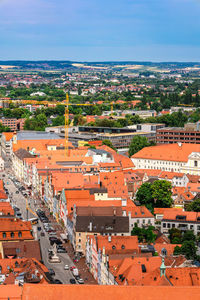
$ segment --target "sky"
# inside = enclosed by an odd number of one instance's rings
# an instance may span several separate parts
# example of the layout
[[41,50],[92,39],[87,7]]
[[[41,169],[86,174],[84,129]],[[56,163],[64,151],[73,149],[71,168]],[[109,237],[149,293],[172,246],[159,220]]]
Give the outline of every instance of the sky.
[[62,60],[85,61],[195,61],[200,61],[200,0],[0,0],[0,60]]

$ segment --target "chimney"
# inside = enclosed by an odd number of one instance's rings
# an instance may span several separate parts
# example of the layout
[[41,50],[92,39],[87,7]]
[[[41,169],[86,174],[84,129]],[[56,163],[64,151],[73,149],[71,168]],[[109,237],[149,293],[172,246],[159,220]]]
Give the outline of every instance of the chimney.
[[92,231],[92,222],[90,220],[89,227],[89,231]]
[[111,242],[112,239],[110,235],[108,237],[108,242]]
[[14,132],[13,137],[13,144],[17,144],[17,134],[18,133]]
[[127,205],[127,200],[126,199],[122,199],[122,207],[126,207]]

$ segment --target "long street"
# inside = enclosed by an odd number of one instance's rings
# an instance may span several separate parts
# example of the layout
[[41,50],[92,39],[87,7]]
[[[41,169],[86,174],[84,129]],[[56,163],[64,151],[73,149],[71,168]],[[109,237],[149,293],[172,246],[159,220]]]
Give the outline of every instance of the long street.
[[[40,241],[40,245],[42,257],[44,263],[48,269],[53,269],[55,273],[54,279],[59,279],[62,283],[69,284],[69,280],[74,277],[73,276],[70,270],[64,270],[64,266],[67,264],[69,267],[74,266],[73,262],[67,253],[57,253],[61,261],[60,263],[50,263],[48,259],[48,249],[52,248],[49,241],[49,237],[48,233],[44,231],[43,223],[39,219],[39,223],[35,227],[36,227],[34,231],[37,232],[36,238]],[[26,204],[28,200],[28,205],[31,210],[35,213],[35,209],[38,209],[33,198],[29,197],[26,199],[20,191],[18,194],[18,189],[10,178],[10,175],[12,175],[12,171],[10,167],[7,167],[5,171],[1,173],[1,179],[3,179],[7,190],[8,188],[10,201],[12,205],[16,205],[20,210],[23,219],[26,220],[27,218],[27,213]],[[28,219],[35,218],[35,215],[28,210]],[[43,232],[45,233],[45,236],[41,236],[41,233],[37,231],[37,227],[41,227]]]

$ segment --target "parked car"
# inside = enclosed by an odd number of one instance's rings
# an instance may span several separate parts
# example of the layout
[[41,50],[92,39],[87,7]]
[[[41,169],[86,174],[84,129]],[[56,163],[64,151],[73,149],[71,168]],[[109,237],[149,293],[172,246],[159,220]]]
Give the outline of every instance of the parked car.
[[73,266],[71,268],[70,266],[70,271],[71,271],[75,268],[77,267]]
[[63,284],[59,279],[55,279],[54,282],[56,284]]
[[72,278],[70,280],[71,285],[72,284],[76,284],[76,280]]
[[57,238],[56,242],[54,242],[58,245],[62,245],[62,241],[61,240]]
[[81,278],[79,279],[78,280],[79,285],[80,284],[84,284],[84,280]]
[[14,193],[19,194],[19,191],[18,190]]
[[41,236],[45,236],[45,234],[42,230],[41,235]]
[[55,231],[51,231],[49,232],[48,230],[49,236],[55,236],[56,234],[56,232]]
[[47,269],[49,270],[49,274],[52,276],[56,275],[55,274],[55,271],[54,270],[50,268],[51,269]]
[[62,248],[58,248],[60,249],[57,249],[57,253],[67,253],[66,249]]
[[14,211],[20,211],[20,210],[17,206],[13,206]]
[[41,231],[41,227],[39,225],[37,228],[38,231]]
[[69,265],[65,265],[64,268],[64,270],[69,270]]

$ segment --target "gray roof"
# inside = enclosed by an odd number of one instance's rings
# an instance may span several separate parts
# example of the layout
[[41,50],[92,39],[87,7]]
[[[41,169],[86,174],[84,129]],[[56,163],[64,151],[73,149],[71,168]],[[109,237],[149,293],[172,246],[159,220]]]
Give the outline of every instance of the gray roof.
[[[101,234],[108,233],[128,233],[129,231],[129,218],[124,216],[77,216],[76,221],[76,232],[92,232],[103,233]],[[90,231],[90,222],[92,225],[92,230]]]
[[14,153],[19,159],[23,160],[25,158],[31,158],[35,157],[35,156],[31,154],[27,151],[24,149],[21,148],[14,152]]
[[108,206],[110,207],[101,206],[103,207],[85,206],[77,206],[76,209],[76,215],[79,216],[114,216],[122,216],[123,212],[122,211],[122,207]]
[[53,139],[61,139],[61,137],[58,137],[60,136],[54,133],[51,133],[39,131],[19,131],[21,132],[17,132],[17,140],[37,140],[44,139],[42,140],[48,139],[46,140]]
[[106,154],[110,156],[110,153],[102,149],[96,149],[90,148],[92,149],[88,149],[91,151],[96,153],[97,154],[101,154],[99,155]]

